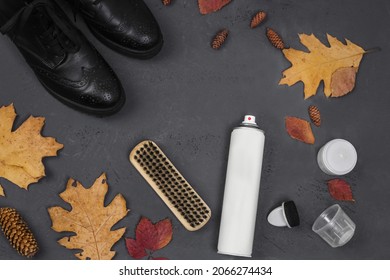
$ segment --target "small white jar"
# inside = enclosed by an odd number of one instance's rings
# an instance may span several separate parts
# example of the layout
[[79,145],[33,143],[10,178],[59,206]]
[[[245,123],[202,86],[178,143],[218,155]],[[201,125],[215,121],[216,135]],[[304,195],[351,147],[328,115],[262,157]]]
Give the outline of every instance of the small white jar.
[[355,166],[357,162],[357,154],[356,150],[353,145],[349,142],[343,139],[335,139],[330,141],[322,147],[319,151],[317,155],[317,161],[319,166],[322,171],[329,175],[344,175],[352,171]]

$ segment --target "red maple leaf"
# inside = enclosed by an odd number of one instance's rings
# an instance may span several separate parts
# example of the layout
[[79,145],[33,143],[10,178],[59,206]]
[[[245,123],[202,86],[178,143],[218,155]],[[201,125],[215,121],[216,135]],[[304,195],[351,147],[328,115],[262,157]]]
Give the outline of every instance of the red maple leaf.
[[351,188],[349,184],[345,181],[341,179],[332,179],[334,180],[329,180],[327,183],[329,192],[332,197],[337,200],[350,201],[354,201]]
[[[130,255],[134,258],[139,259],[147,256],[146,250],[149,250],[151,255],[153,252],[161,249],[168,245],[172,239],[173,232],[172,229],[172,224],[169,219],[165,219],[154,224],[146,217],[142,217],[136,228],[136,239],[126,238],[126,246]],[[163,258],[154,258],[157,259],[165,259]]]
[[231,2],[231,0],[198,0],[198,4],[200,11],[201,14],[207,14],[218,11],[219,10],[223,7]]
[[137,259],[141,259],[146,256],[147,256],[147,254],[144,247],[143,247],[135,240],[130,238],[126,238],[125,240],[127,249],[129,254],[134,258]]

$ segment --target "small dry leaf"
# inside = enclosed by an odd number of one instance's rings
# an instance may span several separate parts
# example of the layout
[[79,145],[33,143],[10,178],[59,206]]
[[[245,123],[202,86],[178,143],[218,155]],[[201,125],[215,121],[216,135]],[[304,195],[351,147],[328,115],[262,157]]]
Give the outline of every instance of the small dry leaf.
[[0,108],[0,176],[7,179],[22,188],[27,189],[30,184],[35,183],[45,176],[45,168],[42,162],[43,157],[57,156],[57,151],[63,148],[62,144],[57,143],[55,139],[50,137],[44,137],[40,134],[46,118],[40,117],[34,117],[30,116],[21,126],[14,131],[12,129],[16,116],[14,107],[12,104],[8,106]]
[[167,6],[171,4],[171,0],[162,0],[163,5]]
[[225,42],[229,34],[229,30],[227,29],[223,29],[216,34],[211,43],[211,47],[216,50],[220,49]]
[[308,121],[298,118],[289,116],[285,118],[285,123],[286,129],[288,133],[292,138],[303,142],[309,144],[314,144],[315,142],[315,138],[312,131],[310,123]]
[[81,253],[76,253],[75,256],[80,259],[103,260],[108,260],[114,257],[116,251],[111,251],[112,246],[124,235],[125,228],[111,230],[113,226],[126,216],[128,211],[126,207],[126,202],[121,194],[116,195],[114,199],[106,207],[104,204],[105,197],[108,191],[108,186],[105,174],[102,174],[90,188],[86,189],[78,182],[72,179],[69,180],[65,191],[60,194],[60,197],[71,206],[71,212],[60,207],[52,207],[48,209],[49,214],[53,224],[52,229],[58,232],[71,232],[75,234],[66,236],[58,241],[61,245],[69,249],[80,249]]
[[262,23],[263,23],[267,16],[266,12],[262,11],[257,12],[252,18],[250,25],[251,28],[254,28],[258,26]]
[[[335,79],[332,75],[341,68],[353,68],[357,71],[363,56],[366,52],[364,49],[348,40],[344,44],[336,38],[328,34],[327,37],[330,47],[325,45],[314,35],[299,34],[300,41],[310,52],[301,51],[291,48],[282,50],[285,57],[291,62],[292,66],[283,72],[283,77],[278,84],[291,86],[298,82],[304,83],[304,98],[306,99],[316,94],[318,88],[321,82],[324,81],[324,92],[327,97],[331,96],[333,91],[331,82],[334,78],[335,87],[335,91],[334,95],[336,96],[347,89],[351,88],[352,72],[346,74],[341,71],[341,81],[338,73]],[[336,86],[343,88],[336,90]]]
[[345,180],[339,179],[332,179],[334,180],[330,180],[327,182],[328,188],[328,190],[330,194],[334,199],[344,201],[354,201],[352,191],[350,186]]
[[154,224],[147,218],[143,217],[139,223],[136,230],[136,238],[143,247],[149,250],[155,251],[164,248],[172,239],[172,224],[170,220],[166,219]]
[[171,221],[169,219],[165,219],[155,224],[153,224],[147,217],[142,217],[136,228],[136,239],[126,238],[126,245],[128,252],[132,257],[136,259],[140,259],[147,256],[146,250],[149,250],[153,255],[153,252],[161,249],[168,245],[171,242],[173,234],[172,225]]
[[198,0],[198,4],[200,11],[201,14],[207,14],[218,11],[219,10],[231,2],[231,0]]
[[146,252],[145,248],[137,242],[137,240],[129,238],[124,239],[126,243],[126,247],[129,254],[131,256],[135,259],[141,259],[148,255]]
[[331,83],[331,91],[332,89],[331,97],[340,97],[345,95],[349,93],[354,89],[355,85],[357,71],[357,67],[345,67],[337,70],[332,74]]
[[3,188],[1,184],[0,187],[0,196],[1,196],[5,197],[5,193]]

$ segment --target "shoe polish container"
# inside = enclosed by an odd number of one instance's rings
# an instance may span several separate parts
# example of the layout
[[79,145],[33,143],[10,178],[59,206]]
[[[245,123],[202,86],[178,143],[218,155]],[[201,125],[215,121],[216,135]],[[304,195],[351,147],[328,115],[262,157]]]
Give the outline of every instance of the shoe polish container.
[[357,154],[356,150],[352,144],[346,140],[342,139],[333,139],[324,145],[319,151],[317,155],[317,161],[320,168],[323,172],[329,175],[336,175],[338,176],[347,174],[353,170],[357,162]]
[[253,245],[257,210],[263,157],[265,138],[264,132],[257,125],[254,116],[247,115],[241,125],[235,128],[231,134],[229,153],[223,202],[221,221],[218,244],[218,253],[223,254],[245,257],[251,257]]

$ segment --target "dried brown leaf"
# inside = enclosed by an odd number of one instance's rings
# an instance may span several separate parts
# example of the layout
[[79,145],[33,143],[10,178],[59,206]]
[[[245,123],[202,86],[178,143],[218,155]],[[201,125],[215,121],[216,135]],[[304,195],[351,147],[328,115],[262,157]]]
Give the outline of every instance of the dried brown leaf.
[[306,99],[316,94],[318,87],[322,80],[324,83],[324,93],[328,98],[332,93],[332,88],[331,84],[332,76],[339,68],[353,68],[358,69],[363,56],[366,53],[364,49],[348,40],[344,44],[336,38],[328,34],[327,37],[330,47],[327,46],[320,42],[316,36],[312,35],[300,34],[300,41],[310,52],[301,51],[291,48],[282,50],[285,57],[291,62],[292,66],[283,72],[283,77],[278,84],[291,86],[298,82],[304,83],[304,97]]
[[70,178],[67,184],[66,190],[60,194],[60,197],[72,207],[70,212],[60,207],[52,207],[48,209],[49,214],[53,224],[52,229],[58,232],[72,232],[76,234],[65,237],[58,241],[61,245],[69,249],[80,249],[81,253],[76,253],[75,256],[80,259],[105,260],[113,259],[116,251],[111,251],[112,246],[124,235],[125,227],[113,231],[112,228],[115,224],[125,217],[128,211],[126,207],[126,201],[120,193],[106,206],[104,204],[105,197],[108,191],[108,185],[106,181],[106,175],[102,174],[89,189],[85,188],[79,183]]
[[162,0],[163,5],[167,6],[171,4],[171,0]]
[[219,10],[231,2],[231,0],[198,0],[198,4],[200,11],[201,14],[207,14],[218,11]]
[[57,156],[57,151],[63,148],[62,144],[57,143],[55,139],[50,137],[44,137],[40,134],[46,118],[40,117],[34,117],[30,116],[21,126],[14,131],[12,129],[16,116],[14,105],[0,108],[0,176],[7,179],[22,188],[27,189],[30,184],[35,183],[45,176],[45,169],[42,160],[45,157]]
[[330,194],[334,199],[344,201],[354,201],[352,191],[350,185],[345,180],[339,179],[332,179],[334,180],[330,180],[327,182],[328,188],[328,190]]
[[285,118],[285,123],[286,129],[288,133],[292,138],[303,142],[309,144],[314,144],[315,142],[315,138],[312,131],[310,123],[308,121],[298,118],[289,116]]
[[340,68],[337,70],[332,74],[331,83],[331,88],[332,90],[331,97],[340,97],[345,95],[349,93],[353,90],[355,86],[357,70],[359,70],[355,67],[343,67],[345,68]]

